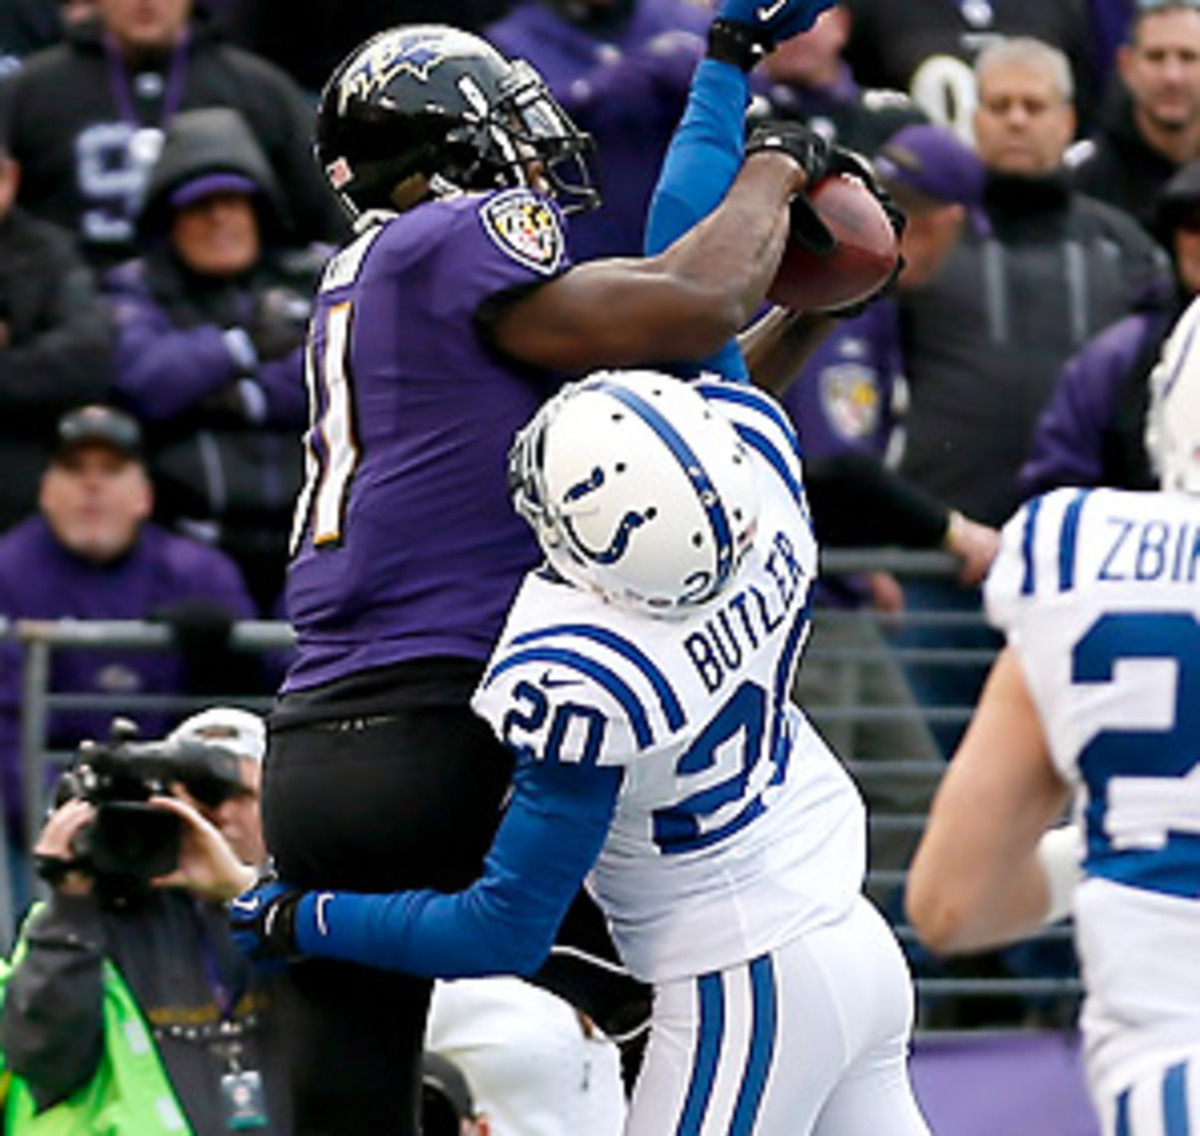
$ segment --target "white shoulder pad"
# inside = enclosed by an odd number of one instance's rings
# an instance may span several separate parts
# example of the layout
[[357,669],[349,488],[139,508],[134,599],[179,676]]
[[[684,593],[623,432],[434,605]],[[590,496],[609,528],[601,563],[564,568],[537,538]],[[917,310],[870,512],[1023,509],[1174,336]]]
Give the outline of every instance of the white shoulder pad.
[[[540,621],[521,624],[512,618],[472,702],[474,710],[490,723],[498,738],[521,759],[613,766],[629,764],[643,752],[668,744],[686,722],[686,711],[667,674],[630,638],[601,623]],[[513,617],[522,612],[519,601]]]
[[1001,546],[984,585],[985,604],[990,621],[1000,630],[1009,630],[1020,611],[1035,598],[1045,599],[1049,595],[1068,589],[1072,584],[1079,526],[1083,510],[1093,491],[1079,488],[1062,488],[1032,499],[1020,508],[1003,527]]

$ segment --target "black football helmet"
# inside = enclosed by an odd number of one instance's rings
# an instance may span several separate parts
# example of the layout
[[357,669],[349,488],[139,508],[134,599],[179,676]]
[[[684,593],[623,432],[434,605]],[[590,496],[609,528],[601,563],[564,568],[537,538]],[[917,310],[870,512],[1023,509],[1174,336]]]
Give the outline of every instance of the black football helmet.
[[329,183],[353,219],[371,209],[395,209],[391,193],[402,182],[417,173],[463,190],[485,190],[530,184],[536,172],[546,180],[566,213],[598,207],[600,199],[587,159],[592,147],[590,137],[576,127],[532,67],[522,61],[508,61],[485,40],[451,26],[401,25],[376,35],[353,51],[336,69],[322,92],[318,109],[315,147],[317,159]]

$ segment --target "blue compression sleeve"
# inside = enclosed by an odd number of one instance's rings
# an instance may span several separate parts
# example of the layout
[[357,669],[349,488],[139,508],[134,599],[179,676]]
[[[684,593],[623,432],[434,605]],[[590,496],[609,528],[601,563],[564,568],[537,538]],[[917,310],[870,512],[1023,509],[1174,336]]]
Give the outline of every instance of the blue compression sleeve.
[[[723,199],[741,167],[744,151],[745,113],[749,98],[749,77],[733,65],[706,58],[699,63],[692,81],[687,107],[670,143],[649,209],[643,248],[648,256],[662,251],[706,217]],[[700,364],[701,369],[712,370],[729,378],[748,381],[748,372],[736,343],[731,342]]]
[[301,953],[431,977],[459,977],[509,973],[530,974],[544,961],[564,915],[602,847],[614,811],[621,778],[620,769],[538,764],[520,764],[514,776],[514,793],[485,863],[484,876],[464,891],[448,894],[427,890],[371,895],[342,892],[310,892],[300,901],[296,923],[296,943]]

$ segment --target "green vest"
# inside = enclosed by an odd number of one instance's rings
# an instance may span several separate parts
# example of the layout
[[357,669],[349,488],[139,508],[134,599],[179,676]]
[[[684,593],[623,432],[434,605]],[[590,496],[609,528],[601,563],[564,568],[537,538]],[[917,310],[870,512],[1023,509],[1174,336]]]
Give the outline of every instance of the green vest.
[[[106,959],[103,963],[104,992],[103,1007],[105,1051],[93,1078],[69,1097],[37,1115],[31,1093],[22,1079],[9,1073],[0,1052],[0,1092],[7,1090],[4,1105],[5,1130],[9,1136],[191,1136],[191,1129],[158,1056],[156,1046],[142,1014],[119,971]],[[0,972],[0,994],[6,989],[12,968],[3,963]],[[14,955],[14,965],[24,951],[20,942]]]

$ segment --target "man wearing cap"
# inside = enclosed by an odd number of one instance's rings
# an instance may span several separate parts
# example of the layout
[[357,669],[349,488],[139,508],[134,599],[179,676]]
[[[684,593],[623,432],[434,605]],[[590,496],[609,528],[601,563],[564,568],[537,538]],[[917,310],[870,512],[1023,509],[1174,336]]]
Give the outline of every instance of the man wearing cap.
[[[110,408],[93,404],[68,413],[59,422],[57,452],[41,478],[40,512],[17,525],[0,540],[0,614],[11,620],[104,619],[141,620],[205,606],[233,619],[251,618],[255,610],[237,568],[220,552],[169,533],[149,521],[154,496],[141,456],[140,431],[135,419]],[[184,655],[117,650],[56,652],[51,678],[53,689],[66,693],[128,695],[183,693],[191,679]],[[19,821],[22,789],[17,743],[21,693],[21,647],[13,641],[0,643],[0,764],[12,841],[25,845]],[[86,737],[105,738],[113,711],[55,711],[49,723],[49,738],[55,746],[71,745]],[[162,731],[169,722],[161,713],[132,713],[147,735]]]
[[168,735],[167,742],[179,745],[201,745],[218,747],[232,753],[236,759],[238,782],[217,800],[206,802],[192,799],[218,829],[243,863],[255,866],[266,865],[267,855],[263,836],[260,803],[262,765],[266,748],[265,724],[259,715],[237,707],[217,706],[190,716]]
[[[892,390],[904,371],[895,304],[886,301],[870,305],[861,315],[841,323],[816,351],[784,398],[804,441],[806,459],[820,459],[848,449],[883,455],[895,427]],[[977,156],[946,128],[925,123],[902,128],[885,144],[875,159],[876,174],[908,218],[901,245],[906,263],[896,285],[904,291],[924,285],[935,276],[958,239],[969,210],[978,210],[984,174]]]
[[[257,788],[265,734],[259,718],[237,707],[217,706],[190,717],[166,738],[164,748],[205,746],[237,756],[236,775],[213,792],[189,791],[188,780],[151,799],[151,806],[173,813],[180,822],[180,851],[174,871],[149,879],[114,878],[81,851],[97,807],[73,795],[50,814],[34,845],[40,872],[50,886],[49,900],[35,908],[22,930],[23,952],[10,977],[0,1016],[0,1046],[15,1082],[7,1108],[8,1132],[20,1134],[33,1108],[58,1132],[116,1131],[143,1134],[193,1133],[197,1136],[247,1129],[265,1136],[290,1136],[293,1130],[285,1085],[285,1056],[273,977],[258,973],[235,952],[222,906],[261,861],[263,847]],[[121,996],[136,1006],[136,1015],[113,1021],[111,1004]],[[105,1069],[120,1083],[120,1092],[105,1094]],[[162,1066],[147,1073],[144,1053],[152,1053]],[[103,1119],[90,1111],[104,1105]]]
[[[463,978],[436,983],[426,1033],[426,1062],[433,1056],[452,1061],[469,1083],[475,1107],[486,1116],[493,1136],[621,1136],[627,1111],[618,1046],[574,1006],[549,991],[520,978],[498,975],[484,978]],[[427,1117],[424,1136],[432,1136]]]
[[1141,490],[1157,487],[1146,446],[1145,431],[1150,376],[1172,326],[1194,296],[1200,293],[1200,159],[1183,166],[1156,197],[1153,217],[1154,231],[1172,254],[1176,284],[1170,295],[1149,297],[1138,309],[1100,332],[1065,364],[1051,400],[1038,421],[1027,459],[1020,472],[1020,488],[1028,498],[1064,485],[1097,486]]
[[108,274],[104,283],[118,322],[114,390],[117,400],[141,420],[148,436],[149,464],[158,492],[158,517],[171,526],[218,546],[238,563],[261,612],[271,614],[282,588],[293,502],[301,483],[302,459],[297,439],[306,422],[302,347],[312,291],[327,251],[321,246],[296,246],[289,237],[286,208],[269,165],[245,122],[233,110],[212,108],[181,113],[173,122],[150,179],[148,195],[137,221],[145,253]]
[[1134,4],[1126,42],[1119,48],[1116,59],[1120,83],[1113,86],[1098,129],[1090,139],[1072,151],[1074,185],[1084,193],[1119,207],[1152,229],[1157,193],[1185,163],[1200,157],[1200,10],[1194,0],[1139,0]]
[[[962,582],[973,585],[981,579],[998,544],[998,532],[963,517],[882,465],[898,425],[895,408],[904,368],[896,300],[887,298],[837,326],[812,356],[782,399],[803,440],[811,507],[818,536],[827,546],[888,545],[947,550],[960,558]],[[838,609],[837,620],[815,620],[814,640],[822,649],[809,656],[798,677],[797,696],[835,750],[863,760],[930,760],[939,750],[913,699],[899,666],[889,656],[873,610],[893,613],[903,607],[903,592],[892,574],[877,572],[849,577],[824,575],[814,592],[819,607]],[[896,287],[900,294],[934,279],[979,203],[984,172],[976,155],[944,126],[914,123],[896,132],[877,153],[874,164],[877,177],[909,219],[901,239],[905,263]],[[868,804],[882,813],[918,815],[929,805],[930,787],[913,778],[890,780],[876,775],[867,782]],[[879,825],[872,833],[871,863],[877,868],[900,869],[907,865],[917,833]],[[822,720],[822,708],[862,703],[891,713],[870,721]]]

